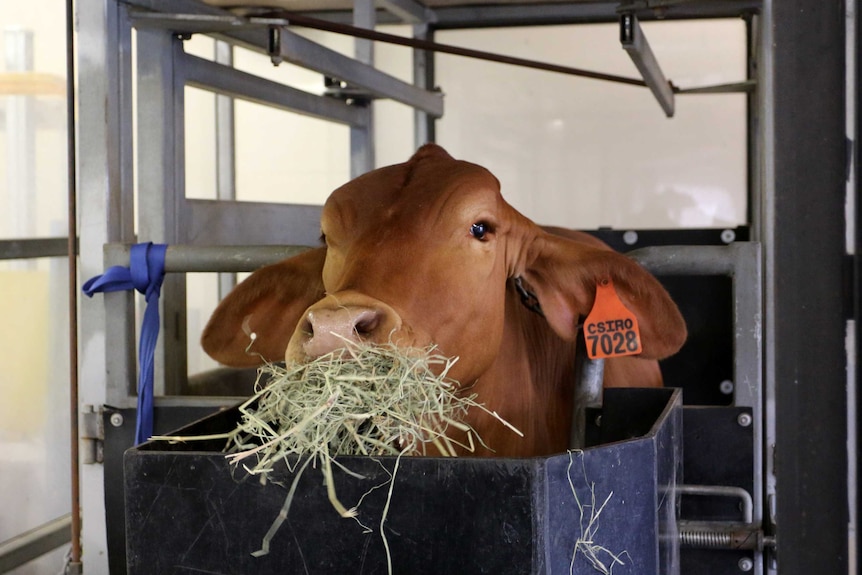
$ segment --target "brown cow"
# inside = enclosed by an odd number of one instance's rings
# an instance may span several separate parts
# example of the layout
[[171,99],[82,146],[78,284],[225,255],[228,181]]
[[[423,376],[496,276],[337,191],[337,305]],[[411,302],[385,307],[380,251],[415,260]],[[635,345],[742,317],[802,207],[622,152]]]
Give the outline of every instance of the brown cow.
[[[334,191],[323,208],[321,224],[325,246],[256,271],[217,307],[202,337],[203,348],[216,360],[235,367],[259,364],[259,356],[246,354],[250,332],[256,332],[255,351],[270,361],[300,362],[344,346],[342,337],[417,347],[436,343],[441,353],[461,358],[449,373],[480,401],[525,433],[522,439],[478,409],[468,415],[468,422],[494,451],[479,450],[478,455],[531,456],[565,451],[572,417],[575,342],[581,320],[592,309],[597,282],[611,278],[623,303],[638,317],[644,358],[626,357],[607,360],[605,386],[661,386],[661,377],[655,360],[674,354],[684,343],[687,328],[676,306],[658,282],[638,264],[585,234],[563,230],[545,231],[503,201],[498,180],[481,166],[454,159],[437,145],[425,145],[406,163],[378,169],[355,179]],[[523,306],[512,278],[517,278],[538,297],[543,315]]]

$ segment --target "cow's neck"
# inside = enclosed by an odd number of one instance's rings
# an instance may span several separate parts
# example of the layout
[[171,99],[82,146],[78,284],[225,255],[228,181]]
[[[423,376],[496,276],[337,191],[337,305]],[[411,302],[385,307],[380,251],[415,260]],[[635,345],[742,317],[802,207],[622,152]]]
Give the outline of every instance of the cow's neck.
[[[480,450],[479,455],[518,456],[557,453],[567,449],[571,418],[573,395],[574,345],[561,340],[548,326],[542,317],[524,307],[513,287],[509,288],[507,296],[504,334],[500,352],[491,368],[477,381],[473,389],[478,395],[477,400],[523,432],[525,436],[521,438],[489,416],[479,413],[471,414],[471,423],[484,441],[495,453]],[[547,414],[539,419],[529,414]]]

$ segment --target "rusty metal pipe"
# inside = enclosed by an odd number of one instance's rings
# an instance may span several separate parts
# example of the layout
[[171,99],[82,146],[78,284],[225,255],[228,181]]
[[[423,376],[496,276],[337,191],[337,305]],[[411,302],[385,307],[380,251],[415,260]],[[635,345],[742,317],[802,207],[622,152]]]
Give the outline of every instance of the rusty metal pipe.
[[69,329],[70,384],[70,412],[71,508],[71,549],[69,562],[66,569],[67,574],[82,573],[81,551],[80,474],[79,450],[78,383],[77,259],[77,210],[75,110],[75,91],[74,0],[66,0],[66,64],[67,142],[68,239],[67,246],[68,268]]

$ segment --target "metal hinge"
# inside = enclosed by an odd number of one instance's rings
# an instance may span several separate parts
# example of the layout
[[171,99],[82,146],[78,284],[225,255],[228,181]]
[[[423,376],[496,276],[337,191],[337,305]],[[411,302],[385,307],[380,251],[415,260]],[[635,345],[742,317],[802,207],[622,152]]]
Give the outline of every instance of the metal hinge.
[[104,440],[105,438],[103,420],[103,406],[84,405],[80,420],[81,426],[80,438],[81,442],[81,455],[83,464],[90,464],[103,463],[104,455]]

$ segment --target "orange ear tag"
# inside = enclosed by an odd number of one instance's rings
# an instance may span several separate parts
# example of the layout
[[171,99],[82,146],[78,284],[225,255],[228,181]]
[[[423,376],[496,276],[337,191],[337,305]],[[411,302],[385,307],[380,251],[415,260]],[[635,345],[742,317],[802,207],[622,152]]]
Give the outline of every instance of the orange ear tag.
[[618,357],[638,354],[642,352],[642,347],[637,318],[620,300],[611,280],[607,279],[596,285],[596,295],[594,305],[583,325],[588,356],[592,359]]

